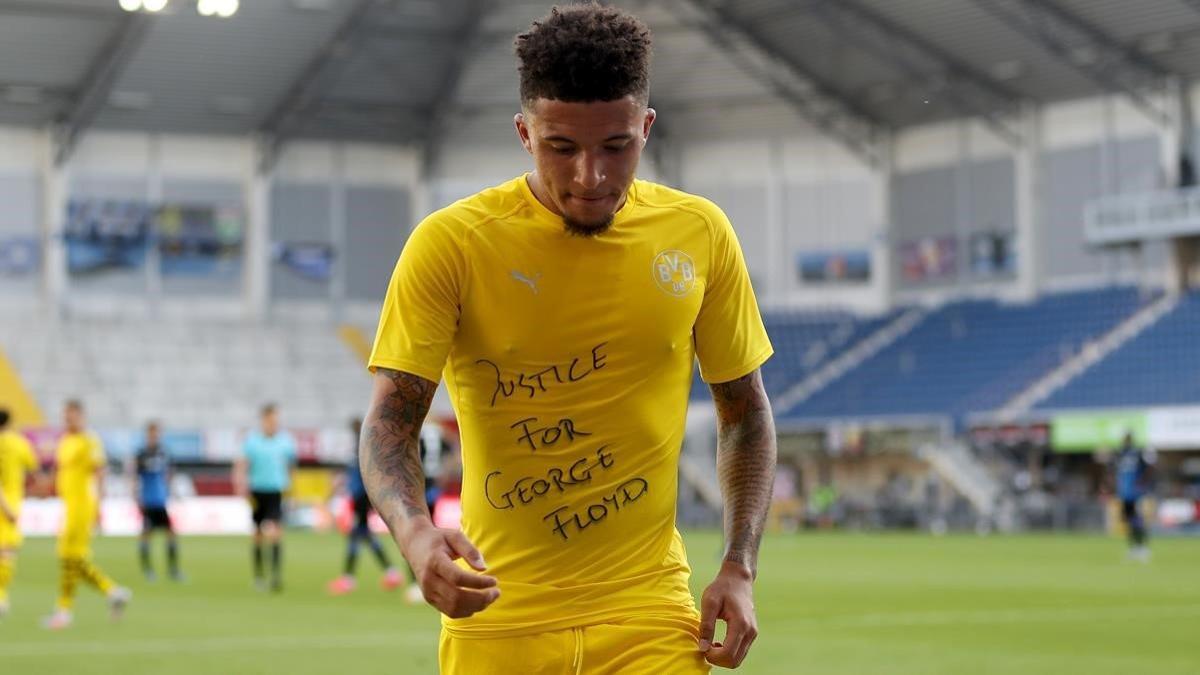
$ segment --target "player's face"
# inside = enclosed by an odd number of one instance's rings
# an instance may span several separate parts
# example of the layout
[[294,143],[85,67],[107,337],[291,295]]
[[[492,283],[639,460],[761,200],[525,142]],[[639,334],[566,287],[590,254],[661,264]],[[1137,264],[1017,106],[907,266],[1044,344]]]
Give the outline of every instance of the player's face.
[[262,416],[262,429],[265,434],[269,436],[274,435],[278,429],[278,414],[273,412]]
[[656,112],[646,107],[631,95],[614,101],[577,103],[540,99],[513,119],[524,148],[533,156],[535,168],[530,184],[537,196],[549,209],[562,217],[569,231],[584,235],[595,235],[606,230],[624,200],[633,179]]
[[73,406],[69,406],[64,409],[64,424],[68,431],[74,433],[83,429],[83,412],[78,408]]
[[151,426],[147,428],[146,435],[146,440],[149,445],[157,445],[160,438],[158,426]]

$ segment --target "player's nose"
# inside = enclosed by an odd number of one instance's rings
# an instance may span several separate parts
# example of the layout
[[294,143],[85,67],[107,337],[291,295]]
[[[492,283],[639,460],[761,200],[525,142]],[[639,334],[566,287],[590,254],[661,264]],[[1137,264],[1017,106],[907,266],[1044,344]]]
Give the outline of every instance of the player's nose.
[[580,154],[575,164],[575,182],[585,190],[592,190],[600,186],[606,178],[603,163],[593,154],[584,152]]

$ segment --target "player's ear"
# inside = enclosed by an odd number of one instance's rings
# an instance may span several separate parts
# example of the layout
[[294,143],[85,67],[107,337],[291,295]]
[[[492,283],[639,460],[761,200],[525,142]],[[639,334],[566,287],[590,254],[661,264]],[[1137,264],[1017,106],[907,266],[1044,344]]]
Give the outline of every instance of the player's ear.
[[526,118],[523,112],[519,112],[514,117],[514,125],[522,145],[527,152],[532,155],[533,151],[530,135],[530,131],[528,127]]

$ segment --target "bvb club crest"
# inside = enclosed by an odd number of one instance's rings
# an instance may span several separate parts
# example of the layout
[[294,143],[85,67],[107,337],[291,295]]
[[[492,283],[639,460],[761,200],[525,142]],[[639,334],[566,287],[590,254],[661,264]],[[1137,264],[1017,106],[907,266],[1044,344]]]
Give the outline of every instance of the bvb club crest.
[[659,288],[670,295],[677,297],[683,297],[690,293],[695,284],[695,270],[693,260],[685,253],[678,250],[667,250],[656,254],[652,266],[652,274]]

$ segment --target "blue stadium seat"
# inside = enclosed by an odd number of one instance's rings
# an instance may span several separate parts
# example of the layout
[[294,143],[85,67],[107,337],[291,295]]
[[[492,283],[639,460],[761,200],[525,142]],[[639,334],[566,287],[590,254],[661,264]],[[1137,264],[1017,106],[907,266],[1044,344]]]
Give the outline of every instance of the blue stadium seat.
[[1175,308],[1148,328],[1042,402],[1037,407],[1044,410],[1185,404],[1200,403],[1200,293],[1192,293],[1183,297]]
[[887,415],[939,415],[961,419],[966,413],[996,409],[1037,379],[1136,312],[1146,301],[1135,288],[1116,287],[1103,289],[1046,295],[1032,303],[1006,304],[991,300],[972,300],[950,303],[931,313],[909,333],[793,409],[781,412],[781,417],[792,419],[877,417]]
[[[773,397],[781,393],[837,356],[895,319],[900,312],[894,312],[877,317],[863,318],[844,311],[791,310],[764,313],[763,321],[776,353],[762,367],[764,385],[769,395]],[[711,400],[708,387],[701,379],[697,369],[691,394],[692,400]]]

